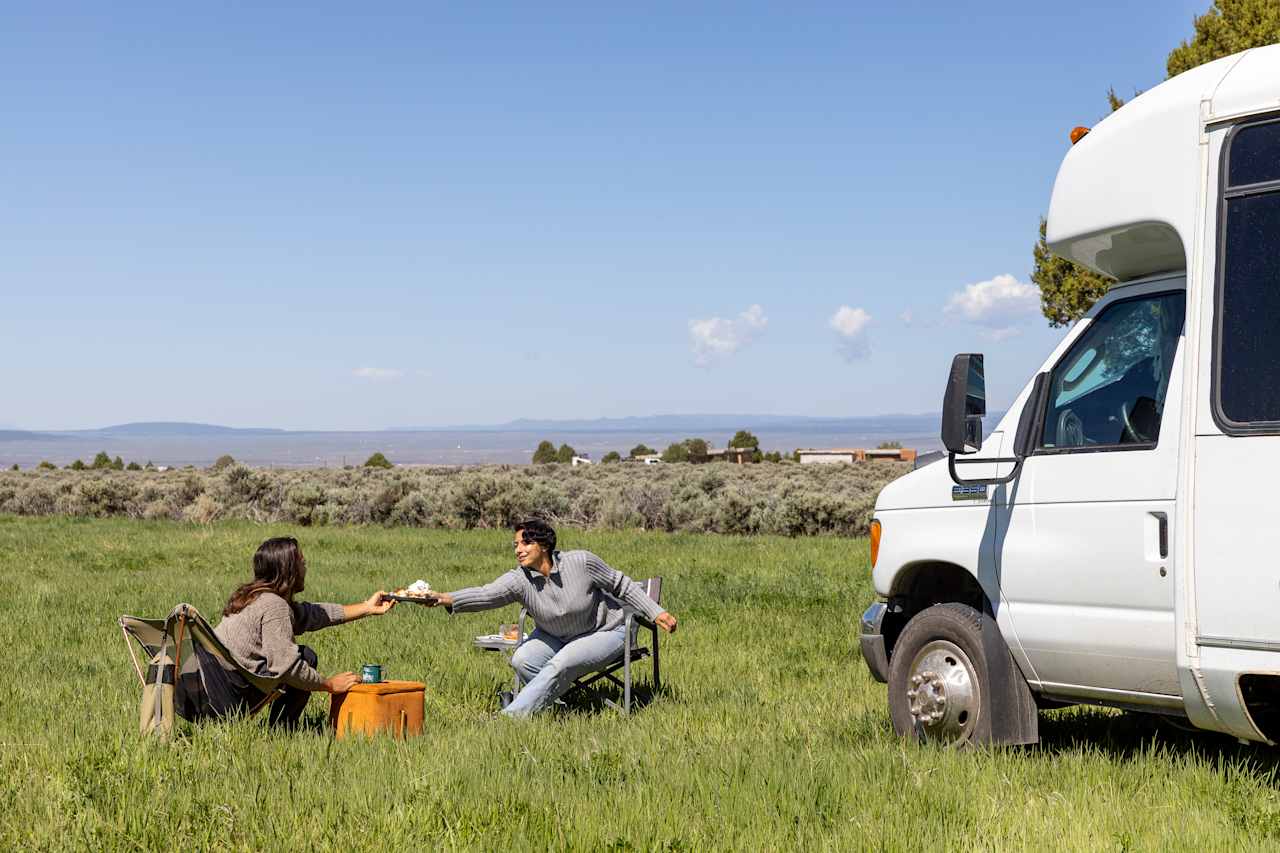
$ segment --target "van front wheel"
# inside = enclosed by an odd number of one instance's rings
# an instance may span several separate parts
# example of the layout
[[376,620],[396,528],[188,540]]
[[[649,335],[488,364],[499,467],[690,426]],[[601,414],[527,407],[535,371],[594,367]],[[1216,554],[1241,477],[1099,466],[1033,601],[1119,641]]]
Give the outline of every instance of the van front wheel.
[[888,693],[891,718],[897,735],[918,741],[948,745],[962,745],[972,741],[988,713],[989,682],[981,635],[982,617],[976,610],[964,604],[946,603],[926,608],[910,620],[894,645],[888,681]]

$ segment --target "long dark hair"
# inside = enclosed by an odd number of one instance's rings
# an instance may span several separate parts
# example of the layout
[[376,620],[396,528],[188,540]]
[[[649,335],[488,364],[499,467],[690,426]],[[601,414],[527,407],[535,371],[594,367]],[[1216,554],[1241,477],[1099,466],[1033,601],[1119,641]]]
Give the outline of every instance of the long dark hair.
[[302,591],[304,587],[305,563],[297,540],[291,537],[279,537],[266,540],[258,548],[253,559],[254,579],[235,589],[223,611],[223,616],[230,616],[244,609],[263,592],[272,592],[289,601],[295,593]]

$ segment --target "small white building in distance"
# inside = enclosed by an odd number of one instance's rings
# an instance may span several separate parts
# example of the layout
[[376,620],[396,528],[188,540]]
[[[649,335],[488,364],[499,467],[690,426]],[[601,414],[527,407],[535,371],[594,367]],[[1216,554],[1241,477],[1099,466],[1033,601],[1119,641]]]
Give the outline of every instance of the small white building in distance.
[[821,464],[867,462],[879,460],[892,461],[915,461],[916,453],[915,449],[873,449],[855,448],[809,449],[797,449],[800,464]]
[[571,464],[574,468],[580,465],[589,465],[593,464],[588,454],[584,453],[578,455],[574,455],[571,460]]
[[661,454],[654,453],[656,454],[647,454],[634,457],[635,461],[647,465],[661,464]]
[[820,464],[853,463],[856,459],[856,451],[852,449],[799,449],[798,452],[800,464]]

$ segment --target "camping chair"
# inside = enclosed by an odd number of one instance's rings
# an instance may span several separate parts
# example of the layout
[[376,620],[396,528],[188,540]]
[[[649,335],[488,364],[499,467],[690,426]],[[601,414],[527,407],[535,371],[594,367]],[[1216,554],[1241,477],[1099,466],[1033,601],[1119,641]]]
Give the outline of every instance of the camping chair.
[[[625,615],[624,623],[627,640],[621,658],[607,665],[604,669],[584,675],[575,681],[561,698],[567,698],[603,679],[612,683],[623,691],[623,702],[621,706],[606,698],[601,697],[607,705],[629,716],[632,704],[632,662],[651,657],[653,666],[652,685],[655,693],[661,690],[659,650],[659,632],[657,626],[630,607],[624,607]],[[637,583],[656,604],[661,604],[662,577],[654,577]],[[519,641],[517,647],[524,642],[527,611],[522,607],[519,620]],[[640,646],[637,634],[640,627],[648,629],[652,634],[649,646]],[[513,694],[517,694],[522,686],[517,674]],[[622,669],[622,679],[617,678],[616,672]]]
[[[140,733],[166,739],[172,735],[175,715],[192,722],[211,717],[223,717],[245,710],[243,697],[246,685],[264,694],[262,700],[248,708],[249,717],[254,715],[282,693],[282,678],[266,678],[244,669],[216,636],[212,628],[193,606],[184,603],[175,607],[166,618],[155,620],[122,615],[118,621],[143,691],[139,715]],[[140,665],[134,642],[149,662],[145,675]]]

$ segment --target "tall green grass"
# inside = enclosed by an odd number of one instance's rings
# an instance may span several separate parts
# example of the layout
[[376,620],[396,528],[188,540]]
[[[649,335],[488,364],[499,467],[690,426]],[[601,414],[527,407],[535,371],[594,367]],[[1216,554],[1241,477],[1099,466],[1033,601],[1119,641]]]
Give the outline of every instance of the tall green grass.
[[958,752],[907,746],[892,736],[882,687],[870,679],[856,652],[856,617],[870,597],[865,540],[561,531],[564,547],[588,547],[636,578],[661,573],[681,630],[663,641],[665,692],[628,719],[590,704],[522,724],[495,718],[494,690],[510,681],[502,655],[472,650],[470,639],[514,618],[514,610],[450,617],[441,611],[402,605],[386,616],[307,635],[326,673],[380,661],[392,676],[427,683],[426,735],[403,743],[384,738],[335,742],[323,728],[328,697],[314,696],[302,732],[272,733],[255,720],[201,726],[168,745],[143,741],[135,734],[138,687],[114,618],[121,614],[164,615],[177,601],[189,601],[215,621],[228,591],[247,576],[251,552],[267,535],[298,534],[308,558],[308,599],[349,602],[422,576],[441,589],[488,580],[512,564],[508,532],[363,528],[300,529],[235,522],[208,527],[126,520],[21,519],[0,516],[0,644],[7,652],[0,673],[0,849],[514,849],[632,850],[923,849],[1229,849],[1280,845],[1280,802],[1274,753],[1203,735],[1185,735],[1136,715],[1070,710],[1044,716],[1039,747]]

